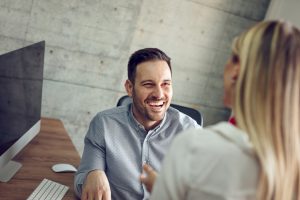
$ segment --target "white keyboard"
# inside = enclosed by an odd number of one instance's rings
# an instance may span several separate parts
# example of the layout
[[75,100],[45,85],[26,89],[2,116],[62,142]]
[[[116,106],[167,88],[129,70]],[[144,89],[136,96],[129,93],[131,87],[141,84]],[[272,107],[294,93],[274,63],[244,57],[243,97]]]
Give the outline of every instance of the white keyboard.
[[61,200],[69,189],[69,187],[53,181],[47,179],[43,179],[43,180],[31,194],[27,199],[28,200]]

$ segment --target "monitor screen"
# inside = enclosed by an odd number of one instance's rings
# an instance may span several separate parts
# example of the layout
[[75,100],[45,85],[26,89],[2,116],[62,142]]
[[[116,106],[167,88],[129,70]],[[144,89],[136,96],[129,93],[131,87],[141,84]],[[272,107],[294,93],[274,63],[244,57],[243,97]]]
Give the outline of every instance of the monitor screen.
[[1,174],[4,170],[5,167],[10,169],[18,166],[6,166],[11,160],[39,131],[41,115],[42,88],[43,80],[44,53],[45,47],[45,42],[43,41],[2,55],[0,57],[0,172],[0,182],[1,180]]

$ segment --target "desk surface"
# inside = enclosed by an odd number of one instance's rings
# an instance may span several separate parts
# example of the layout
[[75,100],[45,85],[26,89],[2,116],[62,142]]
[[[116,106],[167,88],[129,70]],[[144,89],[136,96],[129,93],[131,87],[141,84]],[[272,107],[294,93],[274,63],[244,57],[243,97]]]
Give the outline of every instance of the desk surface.
[[13,159],[16,161],[22,163],[22,167],[8,183],[0,183],[0,199],[11,200],[15,200],[26,199],[44,178],[52,180],[68,186],[70,188],[63,199],[65,200],[76,199],[74,194],[73,185],[74,173],[54,173],[51,169],[52,165],[59,163],[68,163],[72,164],[76,167],[78,167],[80,161],[80,157],[77,151],[65,129],[61,121],[54,119],[43,118],[41,124],[41,132]]

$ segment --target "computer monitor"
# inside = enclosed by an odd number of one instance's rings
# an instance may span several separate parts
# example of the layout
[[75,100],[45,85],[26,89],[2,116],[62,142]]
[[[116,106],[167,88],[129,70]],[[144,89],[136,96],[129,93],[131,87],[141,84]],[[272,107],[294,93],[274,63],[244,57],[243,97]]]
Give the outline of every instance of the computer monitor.
[[21,168],[21,164],[11,160],[40,132],[41,116],[42,88],[43,80],[44,57],[45,47],[45,41],[42,41],[5,54],[0,56],[0,181],[5,182],[9,181],[17,171]]

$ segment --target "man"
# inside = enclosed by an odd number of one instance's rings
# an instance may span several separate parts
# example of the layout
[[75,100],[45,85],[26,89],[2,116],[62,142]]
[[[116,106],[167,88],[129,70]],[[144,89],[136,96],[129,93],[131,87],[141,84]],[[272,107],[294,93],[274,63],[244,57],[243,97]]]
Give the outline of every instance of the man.
[[85,146],[81,162],[78,171],[75,176],[75,192],[81,199],[126,200],[132,200],[147,199],[149,195],[145,187],[140,180],[140,176],[143,164],[147,164],[155,170],[159,170],[162,159],[172,140],[178,133],[188,128],[196,128],[200,127],[193,119],[173,108],[169,108],[173,94],[171,68],[170,58],[165,53],[158,49],[154,48],[145,48],[137,51],[131,55],[128,64],[128,79],[125,83],[125,87],[128,94],[133,99],[133,103],[126,106],[118,107],[101,112],[96,115],[91,122],[89,129],[85,138]]

